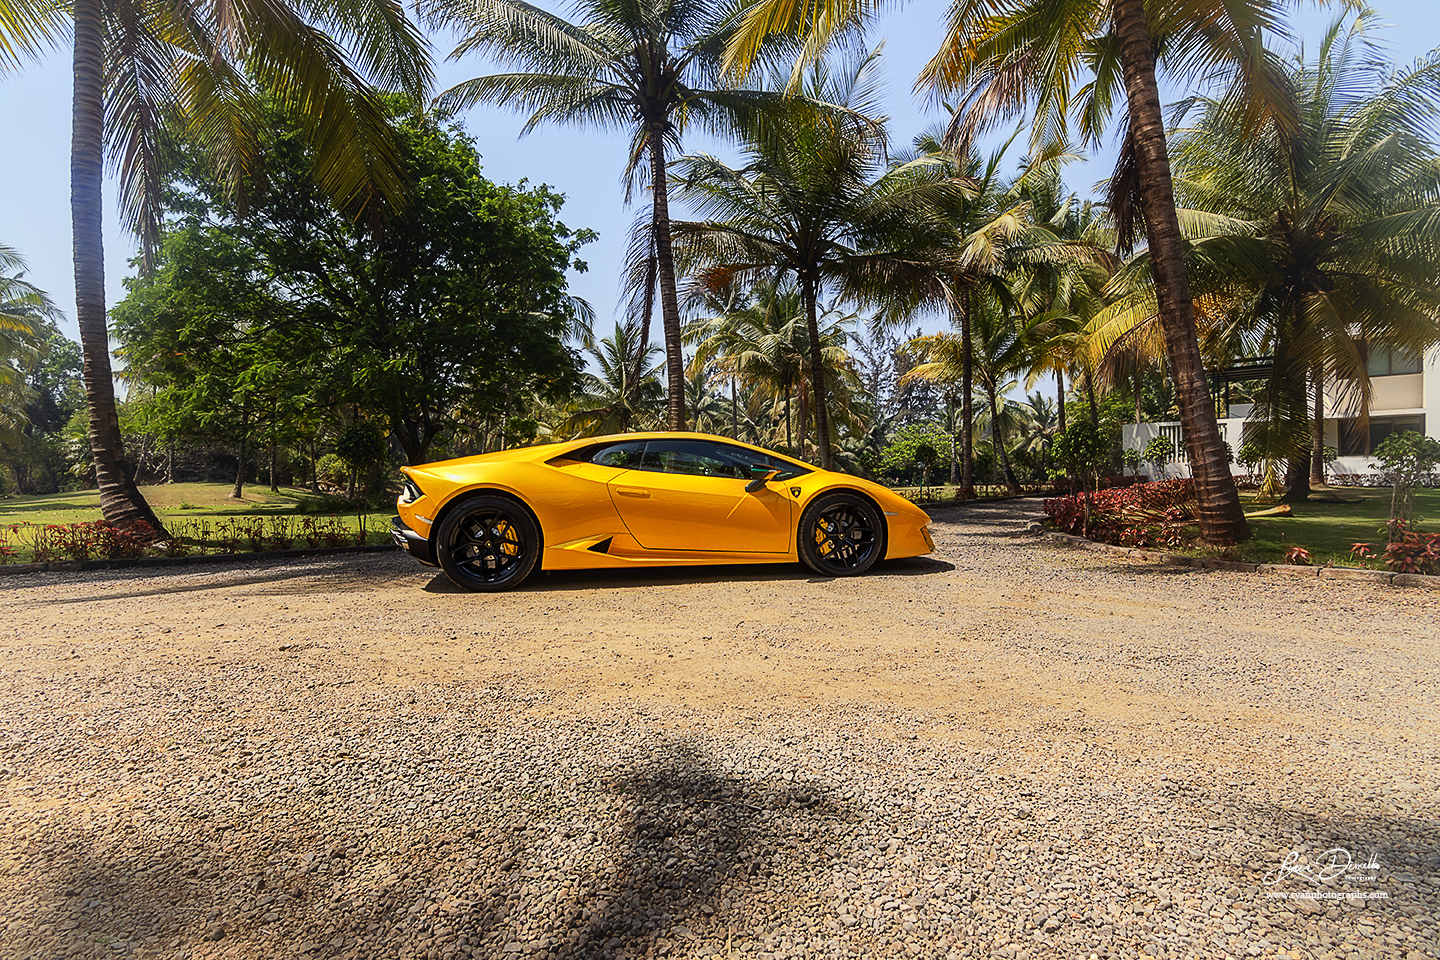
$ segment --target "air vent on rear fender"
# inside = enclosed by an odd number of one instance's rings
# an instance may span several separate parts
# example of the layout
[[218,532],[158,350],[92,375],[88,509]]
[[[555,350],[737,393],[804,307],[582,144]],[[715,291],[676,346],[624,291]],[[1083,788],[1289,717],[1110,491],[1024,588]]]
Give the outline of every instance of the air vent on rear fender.
[[598,542],[587,549],[592,552],[601,553],[607,553],[613,539],[613,537]]

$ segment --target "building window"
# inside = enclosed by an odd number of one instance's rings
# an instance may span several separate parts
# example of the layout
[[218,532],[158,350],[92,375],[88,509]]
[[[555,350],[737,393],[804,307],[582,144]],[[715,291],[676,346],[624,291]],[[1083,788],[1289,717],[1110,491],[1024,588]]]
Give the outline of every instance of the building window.
[[1425,432],[1425,415],[1412,415],[1401,417],[1372,417],[1364,428],[1357,419],[1347,419],[1339,421],[1339,456],[1370,456],[1381,442],[1392,434],[1403,431]]
[[1425,415],[1416,415],[1407,417],[1387,418],[1372,418],[1370,423],[1369,436],[1370,445],[1368,453],[1372,453],[1385,439],[1393,434],[1404,431],[1412,431],[1425,434]]
[[1381,346],[1371,346],[1368,352],[1367,363],[1367,371],[1370,377],[1420,373],[1422,368],[1420,356],[1402,351],[1394,351]]

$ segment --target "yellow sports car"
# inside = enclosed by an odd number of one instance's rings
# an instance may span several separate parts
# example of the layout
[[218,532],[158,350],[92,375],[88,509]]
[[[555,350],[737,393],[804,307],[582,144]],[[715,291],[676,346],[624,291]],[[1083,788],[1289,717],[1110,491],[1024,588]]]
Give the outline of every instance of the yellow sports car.
[[879,560],[918,556],[934,550],[926,513],[884,487],[850,475],[824,470],[747,444],[703,434],[670,432],[615,435],[510,450],[406,468],[391,532],[396,542],[425,564],[438,564],[455,584],[471,591],[498,591],[516,586],[537,567],[545,570],[738,563],[802,562],[823,576],[861,575]]

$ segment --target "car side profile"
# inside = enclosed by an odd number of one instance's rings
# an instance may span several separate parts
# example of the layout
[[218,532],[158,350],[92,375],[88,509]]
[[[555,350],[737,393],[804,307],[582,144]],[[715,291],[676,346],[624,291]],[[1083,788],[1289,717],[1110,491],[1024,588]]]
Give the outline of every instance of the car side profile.
[[932,553],[928,514],[883,486],[850,475],[829,471],[735,440],[695,433],[657,432],[587,438],[402,468],[403,483],[391,532],[396,542],[422,562],[440,566],[452,582],[467,590],[498,591],[518,586],[534,569],[555,570],[654,566],[801,562],[825,577],[863,574],[878,561]]

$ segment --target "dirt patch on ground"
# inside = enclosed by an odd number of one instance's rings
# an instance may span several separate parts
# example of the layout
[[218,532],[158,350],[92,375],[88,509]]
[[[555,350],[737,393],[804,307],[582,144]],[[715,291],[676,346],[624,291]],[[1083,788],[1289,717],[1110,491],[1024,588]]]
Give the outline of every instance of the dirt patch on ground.
[[[274,565],[17,577],[0,584],[10,616],[0,640],[0,902],[14,920],[0,937],[8,955],[269,955],[279,944],[317,956],[705,955],[726,950],[800,956],[886,953],[1204,955],[1248,950],[1400,956],[1434,946],[1436,794],[1440,784],[1440,618],[1433,595],[1399,589],[1172,568],[1056,549],[1022,534],[1034,503],[936,510],[937,555],[885,564],[863,579],[822,580],[792,566],[545,574],[511,594],[469,595],[402,554],[347,556]],[[1259,880],[1290,847],[1313,843],[1382,844],[1395,866],[1384,904],[1268,912]],[[699,824],[748,823],[762,812],[789,818],[790,840],[766,840],[739,861]],[[661,840],[617,823],[683,801],[695,841]],[[629,908],[585,906],[643,860],[647,878]],[[147,855],[156,885],[116,880]],[[695,888],[678,901],[654,899],[670,881]],[[156,895],[176,897],[174,910],[144,913]],[[655,836],[691,836],[672,823]]]

